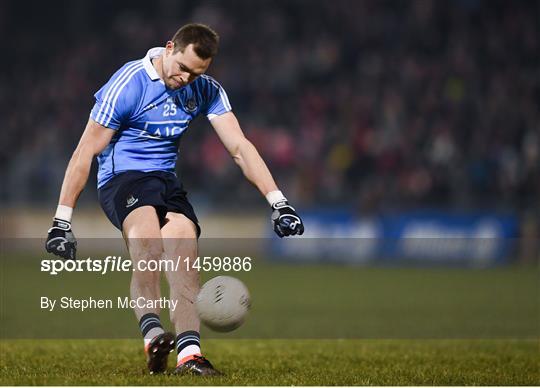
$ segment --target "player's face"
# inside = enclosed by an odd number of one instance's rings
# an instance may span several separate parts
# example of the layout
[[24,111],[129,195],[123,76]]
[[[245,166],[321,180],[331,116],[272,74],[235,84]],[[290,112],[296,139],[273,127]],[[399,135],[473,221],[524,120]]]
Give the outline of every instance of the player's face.
[[180,50],[174,53],[174,44],[169,41],[166,46],[165,54],[163,57],[163,80],[169,89],[178,89],[194,81],[196,78],[205,73],[211,62],[211,58],[206,59],[202,59],[193,51],[193,44],[188,45],[183,52]]

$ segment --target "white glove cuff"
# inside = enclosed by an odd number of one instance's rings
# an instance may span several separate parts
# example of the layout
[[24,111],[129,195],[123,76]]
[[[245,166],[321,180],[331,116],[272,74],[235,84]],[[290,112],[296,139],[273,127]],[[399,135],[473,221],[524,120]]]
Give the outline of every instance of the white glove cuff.
[[287,201],[287,200],[284,196],[281,191],[277,190],[273,191],[272,191],[266,194],[266,198],[268,202],[271,206],[278,202]]
[[72,218],[73,208],[63,205],[58,205],[56,213],[54,217],[61,220],[66,221],[70,223]]

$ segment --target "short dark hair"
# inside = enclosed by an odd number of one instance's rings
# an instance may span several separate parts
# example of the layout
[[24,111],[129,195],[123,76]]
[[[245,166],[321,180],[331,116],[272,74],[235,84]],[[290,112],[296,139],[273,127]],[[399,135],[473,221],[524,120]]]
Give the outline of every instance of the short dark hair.
[[195,53],[202,59],[212,58],[217,54],[219,42],[219,35],[207,25],[195,23],[191,23],[185,25],[178,30],[171,39],[175,46],[174,52],[183,51],[189,44],[193,44]]

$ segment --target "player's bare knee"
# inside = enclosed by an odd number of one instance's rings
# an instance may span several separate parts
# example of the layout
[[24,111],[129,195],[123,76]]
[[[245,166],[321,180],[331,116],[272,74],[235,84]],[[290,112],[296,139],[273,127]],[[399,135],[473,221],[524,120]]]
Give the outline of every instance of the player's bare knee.
[[160,241],[153,239],[144,239],[147,240],[143,243],[142,250],[142,255],[141,259],[156,261],[158,261],[162,258],[163,254],[163,247]]
[[156,238],[140,238],[136,239],[130,239],[130,251],[133,260],[158,260],[162,257],[163,253],[163,246],[161,240]]
[[158,239],[142,238],[136,240],[136,248],[133,243],[131,251],[134,268],[132,279],[132,284],[139,288],[151,288],[159,285],[160,275],[160,261],[163,255],[163,247],[161,243]]
[[166,223],[165,227],[167,231],[173,231],[174,237],[181,239],[191,239],[196,240],[197,236],[197,230],[195,224],[188,218],[184,215],[179,213],[175,213],[169,212],[166,217]]

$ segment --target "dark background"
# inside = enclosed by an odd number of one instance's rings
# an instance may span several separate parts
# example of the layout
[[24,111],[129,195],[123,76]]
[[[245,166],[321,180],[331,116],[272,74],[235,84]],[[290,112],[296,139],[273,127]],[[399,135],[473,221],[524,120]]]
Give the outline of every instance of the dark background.
[[[4,1],[0,3],[0,32],[3,49],[0,97],[3,121],[0,153],[2,186],[0,196],[5,206],[30,205],[55,207],[66,164],[83,130],[96,92],[122,64],[143,56],[150,47],[162,45],[186,22],[206,22],[221,34],[220,52],[208,72],[223,84],[244,130],[260,151],[286,195],[303,207],[345,206],[365,214],[387,210],[422,207],[503,210],[538,219],[540,191],[540,74],[539,1],[446,1],[216,1],[156,1],[63,1],[41,2]],[[180,144],[181,176],[194,201],[217,207],[248,207],[262,202],[257,192],[245,182],[204,117],[195,123]],[[95,205],[95,166],[81,204]]]

